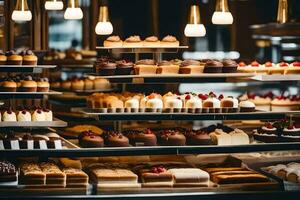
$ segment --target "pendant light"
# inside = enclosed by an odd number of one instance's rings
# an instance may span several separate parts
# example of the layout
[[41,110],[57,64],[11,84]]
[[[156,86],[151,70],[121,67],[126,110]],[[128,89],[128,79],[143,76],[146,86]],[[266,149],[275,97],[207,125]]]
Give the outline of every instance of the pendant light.
[[201,24],[200,14],[200,10],[198,5],[192,5],[190,9],[190,15],[188,23],[185,28],[184,32],[185,36],[190,37],[204,37],[206,34],[206,30],[203,24]]
[[99,19],[97,24],[95,28],[95,31],[97,35],[108,35],[112,34],[113,30],[113,27],[110,21],[109,20],[108,6],[100,6],[99,11]]
[[27,21],[31,21],[32,17],[32,14],[28,7],[28,5],[27,0],[17,0],[15,9],[12,14],[12,20],[15,21],[21,21],[19,22]]
[[83,18],[83,13],[80,7],[79,8],[79,4],[78,0],[69,0],[69,4],[64,14],[64,18],[68,20],[79,20]]
[[45,3],[45,9],[48,10],[62,10],[64,5],[63,6],[63,2],[60,0],[47,0]]
[[279,0],[278,10],[277,17],[277,22],[280,23],[286,23],[288,20],[288,1],[286,0]]
[[217,0],[216,3],[216,9],[212,17],[212,23],[215,24],[223,25],[232,24],[233,22],[233,17],[230,11],[229,10],[228,4],[228,0]]

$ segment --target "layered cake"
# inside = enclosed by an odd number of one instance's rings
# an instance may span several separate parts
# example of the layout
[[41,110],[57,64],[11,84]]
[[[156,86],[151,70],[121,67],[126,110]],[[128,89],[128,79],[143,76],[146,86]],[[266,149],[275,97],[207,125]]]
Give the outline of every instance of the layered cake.
[[136,75],[151,75],[156,74],[157,68],[157,66],[154,60],[146,59],[145,60],[141,60],[136,62],[134,69]]
[[40,166],[41,171],[46,175],[46,180],[45,184],[51,186],[51,185],[61,187],[65,187],[66,185],[66,174],[61,171],[59,167],[55,164],[50,162],[43,162],[45,163],[41,163]]
[[27,162],[29,163],[22,163],[20,166],[20,178],[19,182],[24,185],[45,185],[46,183],[46,176],[43,172],[39,165],[35,163],[31,163]]
[[162,166],[149,166],[151,167],[146,167],[139,170],[139,174],[141,178],[142,186],[145,187],[172,187],[173,185],[173,176],[167,169]]
[[7,161],[0,161],[0,183],[7,182],[12,182],[17,181],[17,170],[14,164],[11,163]]
[[179,65],[174,64],[170,61],[162,61],[158,63],[158,67],[156,73],[159,74],[178,74],[179,72]]
[[232,144],[231,137],[230,135],[225,132],[221,129],[216,129],[215,131],[209,134],[211,138],[213,144],[218,145],[230,145]]
[[172,168],[174,169],[169,169],[168,172],[172,174],[174,178],[174,187],[208,187],[209,185],[210,176],[209,175],[207,172],[200,169],[194,168]]
[[86,187],[88,185],[89,177],[86,173],[79,169],[69,167],[67,168],[62,169],[62,171],[66,176],[66,187],[78,187],[82,186]]

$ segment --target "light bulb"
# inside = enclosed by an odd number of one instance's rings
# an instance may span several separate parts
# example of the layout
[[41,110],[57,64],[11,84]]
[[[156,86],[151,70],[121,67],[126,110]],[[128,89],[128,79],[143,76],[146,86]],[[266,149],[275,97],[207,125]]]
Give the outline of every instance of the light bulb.
[[30,21],[31,21],[32,17],[32,13],[31,12],[28,8],[27,0],[18,0],[16,4],[15,10],[13,12],[11,17],[13,21],[19,22]]
[[45,9],[48,10],[62,10],[64,5],[63,6],[63,2],[58,0],[55,0],[51,1],[46,1],[45,4]]
[[79,8],[79,4],[77,0],[69,0],[69,5],[64,14],[64,18],[68,20],[79,20],[83,18],[83,13],[80,7]]
[[113,26],[112,26],[111,22],[98,22],[95,28],[95,31],[97,35],[108,35],[112,34],[113,30]]
[[202,24],[187,24],[184,31],[185,36],[190,37],[204,37],[206,34],[206,30],[204,25]]
[[232,12],[221,12],[218,11],[214,12],[214,13],[212,17],[212,23],[215,24],[224,25],[228,24],[232,24],[233,22],[233,17],[231,13]]

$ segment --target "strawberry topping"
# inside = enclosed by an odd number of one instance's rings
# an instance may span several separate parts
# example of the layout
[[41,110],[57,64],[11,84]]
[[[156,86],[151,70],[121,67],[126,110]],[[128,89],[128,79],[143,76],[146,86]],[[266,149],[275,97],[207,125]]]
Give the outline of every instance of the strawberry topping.
[[256,61],[253,61],[251,64],[252,67],[259,67],[260,64]]

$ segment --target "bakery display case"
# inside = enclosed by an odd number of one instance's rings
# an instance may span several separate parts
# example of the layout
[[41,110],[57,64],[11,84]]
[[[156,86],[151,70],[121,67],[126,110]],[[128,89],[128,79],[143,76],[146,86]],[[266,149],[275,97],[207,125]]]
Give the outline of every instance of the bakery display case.
[[[8,43],[9,49],[4,48],[0,52],[0,96],[1,104],[0,125],[0,199],[146,199],[196,199],[223,200],[227,199],[272,200],[297,197],[300,193],[300,64],[297,60],[290,61],[277,59],[273,63],[264,59],[258,60],[253,57],[234,59],[219,57],[221,52],[214,52],[216,58],[201,58],[185,59],[184,51],[195,51],[204,45],[200,40],[186,40],[191,36],[202,37],[207,33],[200,16],[199,4],[210,10],[211,2],[196,3],[191,6],[190,17],[184,31],[185,37],[173,29],[160,31],[157,24],[152,24],[153,35],[149,37],[148,32],[130,36],[130,31],[122,33],[122,29],[140,29],[126,24],[117,16],[124,13],[120,11],[110,20],[108,16],[108,2],[104,2],[70,0],[62,12],[61,7],[66,1],[47,1],[45,6],[38,1],[18,0],[14,11],[27,12],[22,24],[18,24],[15,15],[8,25],[18,27],[18,34],[26,31],[26,38],[39,34],[44,41],[48,37],[47,12],[51,12],[52,17],[57,15],[65,26],[80,23],[66,23],[62,20],[83,20],[82,27],[96,26],[95,33],[105,36],[97,37],[83,28],[82,33],[82,44],[58,39],[61,43],[73,45],[68,49],[49,50],[45,44],[37,45],[37,37],[15,42],[35,49],[16,50]],[[213,15],[212,25],[232,24],[234,33],[238,28],[232,19],[227,0],[217,0],[217,7]],[[158,5],[158,1],[148,1],[151,6],[151,20],[158,22]],[[32,15],[31,32],[25,29],[28,12]],[[3,6],[9,6],[13,11],[12,2],[6,5],[0,2],[0,19]],[[52,43],[62,27],[51,24],[56,28]],[[231,1],[234,11],[239,10],[238,3]],[[90,46],[92,50],[80,50],[75,47]],[[116,19],[118,30],[113,31],[112,24]],[[98,25],[94,19],[99,14]],[[76,15],[69,15],[73,8]],[[137,10],[142,20],[144,15]],[[176,36],[168,35],[173,30]],[[94,8],[100,6],[99,13]],[[79,5],[85,8],[83,13]],[[104,23],[105,30],[100,29]]]

